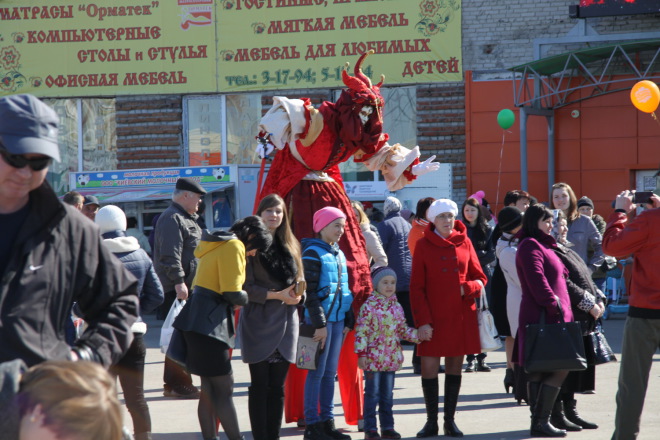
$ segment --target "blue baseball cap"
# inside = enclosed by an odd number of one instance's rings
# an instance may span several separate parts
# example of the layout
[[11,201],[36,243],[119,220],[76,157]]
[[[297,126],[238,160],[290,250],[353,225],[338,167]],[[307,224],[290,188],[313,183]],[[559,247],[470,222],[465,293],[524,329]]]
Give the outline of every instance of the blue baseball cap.
[[60,156],[58,144],[58,130],[59,118],[56,112],[46,104],[32,95],[26,94],[20,94],[0,98],[0,142],[10,154],[27,154],[32,153],[46,155],[60,163]]

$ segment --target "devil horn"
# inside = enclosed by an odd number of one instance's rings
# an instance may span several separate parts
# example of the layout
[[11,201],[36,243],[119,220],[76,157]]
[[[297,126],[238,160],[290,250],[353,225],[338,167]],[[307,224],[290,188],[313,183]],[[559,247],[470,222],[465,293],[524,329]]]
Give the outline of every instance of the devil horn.
[[354,75],[366,84],[371,88],[371,82],[369,78],[363,74],[361,69],[361,65],[368,55],[374,54],[376,52],[372,49],[361,55],[356,64],[354,70]]
[[359,92],[364,91],[366,87],[365,83],[359,79],[355,77],[350,76],[345,69],[342,72],[342,79],[345,85],[352,90]]
[[385,77],[385,75],[383,74],[381,74],[381,78],[380,82],[375,86],[378,88],[380,88],[382,85],[384,81]]

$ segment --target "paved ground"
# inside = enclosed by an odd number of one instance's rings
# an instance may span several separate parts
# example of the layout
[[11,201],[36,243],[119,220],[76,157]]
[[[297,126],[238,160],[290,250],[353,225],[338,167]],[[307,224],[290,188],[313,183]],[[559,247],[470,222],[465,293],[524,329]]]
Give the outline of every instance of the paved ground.
[[[518,406],[511,396],[504,393],[503,380],[505,365],[505,353],[501,350],[490,354],[487,359],[494,371],[488,373],[469,373],[464,375],[456,422],[468,438],[493,440],[508,439],[529,439],[529,412],[527,406]],[[158,348],[160,321],[156,321],[153,316],[147,316],[149,331],[146,338],[148,348],[145,384],[145,392],[151,413],[155,440],[196,440],[201,439],[197,418],[197,401],[164,398],[162,394],[163,357]],[[584,440],[609,439],[613,430],[613,418],[615,411],[615,398],[619,364],[612,363],[597,367],[597,394],[578,396],[578,410],[584,418],[600,424],[600,429],[569,434],[568,438]],[[413,438],[426,420],[419,376],[413,374],[409,362],[412,347],[406,347],[406,367],[397,373],[394,406],[396,428],[404,438]],[[660,354],[656,354],[645,404],[640,440],[660,439]],[[234,352],[235,400],[242,430],[247,440],[252,439],[247,409],[247,388],[250,382],[248,367],[240,361],[240,349]],[[619,354],[624,318],[620,315],[605,322],[605,330],[612,348]],[[337,398],[336,415],[337,426],[357,440],[364,437],[355,426],[348,426],[344,423],[341,405]],[[303,430],[292,424],[285,424],[281,432],[282,438],[302,438]],[[129,416],[125,413],[128,426],[132,426]],[[199,378],[195,376],[195,384],[199,386]],[[220,438],[226,439],[223,433]]]

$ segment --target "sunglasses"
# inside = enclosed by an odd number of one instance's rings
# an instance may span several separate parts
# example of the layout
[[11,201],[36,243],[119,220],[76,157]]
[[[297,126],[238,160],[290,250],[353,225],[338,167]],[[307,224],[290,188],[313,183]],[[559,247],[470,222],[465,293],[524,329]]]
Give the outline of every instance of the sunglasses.
[[49,166],[53,158],[48,157],[32,158],[27,158],[22,155],[18,154],[12,154],[7,151],[4,148],[0,147],[0,154],[6,163],[15,168],[19,169],[28,166],[34,171],[40,171]]

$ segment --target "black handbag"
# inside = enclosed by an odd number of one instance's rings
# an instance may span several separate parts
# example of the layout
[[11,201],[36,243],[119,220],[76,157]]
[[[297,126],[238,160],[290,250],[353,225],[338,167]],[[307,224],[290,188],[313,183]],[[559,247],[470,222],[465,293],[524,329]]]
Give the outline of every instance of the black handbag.
[[[546,311],[542,310],[539,324],[527,324],[524,345],[524,366],[527,373],[534,373],[560,371],[579,371],[587,369],[587,364],[581,326],[579,322],[565,322],[546,324]],[[558,306],[561,320],[565,320],[560,302]]]
[[587,356],[588,365],[599,365],[611,362],[616,362],[617,359],[613,351],[608,343],[602,330],[602,325],[599,319],[596,324],[595,330],[585,337],[586,345],[585,343],[585,348]]

